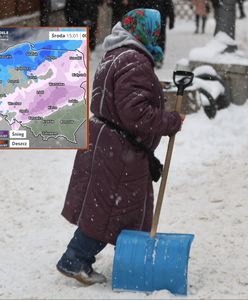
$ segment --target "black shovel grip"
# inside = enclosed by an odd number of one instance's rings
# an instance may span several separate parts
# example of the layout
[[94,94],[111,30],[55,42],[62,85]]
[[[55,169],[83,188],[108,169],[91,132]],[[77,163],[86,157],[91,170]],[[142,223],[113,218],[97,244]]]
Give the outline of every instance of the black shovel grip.
[[180,71],[174,71],[173,74],[173,80],[175,85],[177,86],[178,90],[177,95],[178,95],[182,96],[184,92],[185,88],[191,85],[194,77],[194,74],[191,72],[187,71],[183,71],[179,70]]

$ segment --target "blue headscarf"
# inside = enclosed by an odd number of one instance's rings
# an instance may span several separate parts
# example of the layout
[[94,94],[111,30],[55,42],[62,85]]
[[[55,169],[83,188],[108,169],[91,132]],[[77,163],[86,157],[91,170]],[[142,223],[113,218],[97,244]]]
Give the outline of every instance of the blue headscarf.
[[155,62],[162,61],[164,56],[162,49],[158,46],[157,42],[160,34],[161,26],[161,17],[159,11],[154,9],[146,9],[140,8],[142,9],[136,9],[129,12],[122,18],[122,27],[133,35],[136,39],[142,43],[151,54]]

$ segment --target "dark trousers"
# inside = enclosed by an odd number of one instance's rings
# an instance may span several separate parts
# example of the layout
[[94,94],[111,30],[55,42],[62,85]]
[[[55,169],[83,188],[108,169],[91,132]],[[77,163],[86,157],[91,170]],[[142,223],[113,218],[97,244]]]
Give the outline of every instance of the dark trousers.
[[240,18],[244,18],[246,16],[244,12],[243,4],[244,0],[237,0],[238,5],[240,14]]
[[64,265],[62,266],[68,270],[68,271],[78,273],[83,269],[89,275],[92,271],[92,264],[96,261],[95,257],[106,245],[106,243],[90,238],[80,231],[79,227],[75,232],[73,237],[69,243],[66,251],[62,257],[60,262]]
[[205,31],[206,20],[208,18],[205,16],[200,17],[199,15],[196,15],[196,28],[195,33],[198,33],[199,32],[199,28],[200,18],[202,18],[202,33],[206,32]]

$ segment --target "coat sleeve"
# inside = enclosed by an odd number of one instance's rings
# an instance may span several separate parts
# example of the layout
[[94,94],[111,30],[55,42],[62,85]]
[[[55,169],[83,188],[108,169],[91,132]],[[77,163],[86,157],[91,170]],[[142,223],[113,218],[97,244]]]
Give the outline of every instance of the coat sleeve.
[[[130,131],[140,136],[144,136],[144,134],[150,134],[164,136],[168,135],[170,136],[176,133],[181,128],[181,120],[179,114],[176,112],[166,112],[163,107],[163,105],[158,105],[158,103],[162,103],[161,99],[154,99],[154,94],[153,90],[154,86],[153,82],[155,77],[152,67],[149,63],[141,63],[136,62],[136,63],[129,64],[129,70],[122,73],[115,81],[115,86],[114,93],[116,109],[123,126]],[[158,95],[163,93],[154,93]]]

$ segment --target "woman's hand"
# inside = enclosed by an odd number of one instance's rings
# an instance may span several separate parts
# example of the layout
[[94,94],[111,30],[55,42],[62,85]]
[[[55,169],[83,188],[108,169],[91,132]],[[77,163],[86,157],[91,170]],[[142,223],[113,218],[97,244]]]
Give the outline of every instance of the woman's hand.
[[185,119],[185,114],[179,113],[181,120],[181,124],[180,131],[182,128],[182,126]]
[[185,114],[179,113],[179,114],[182,122],[182,124],[185,119]]

